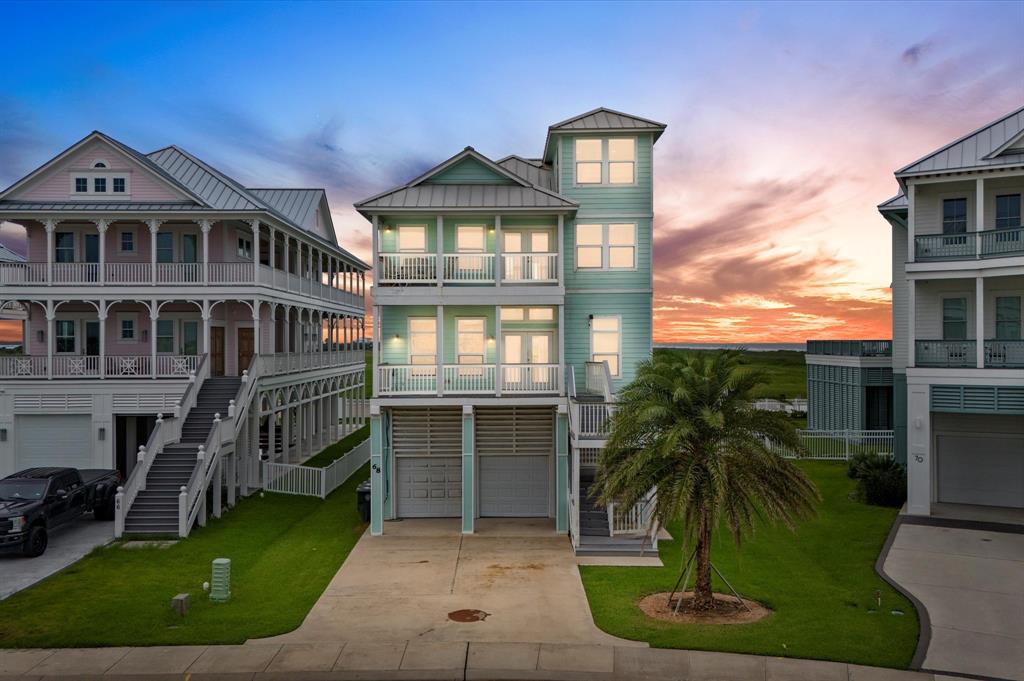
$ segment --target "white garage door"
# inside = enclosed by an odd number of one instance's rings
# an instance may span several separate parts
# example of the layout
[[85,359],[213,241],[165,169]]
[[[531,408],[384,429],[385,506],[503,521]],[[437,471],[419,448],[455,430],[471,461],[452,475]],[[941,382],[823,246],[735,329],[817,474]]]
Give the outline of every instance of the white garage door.
[[15,456],[15,470],[37,467],[58,466],[62,467],[93,468],[91,445],[91,415],[17,415],[15,422],[16,441]]
[[428,517],[460,517],[462,513],[462,486],[461,463],[459,458],[437,457],[406,457],[397,459],[397,512],[399,517],[405,518]]
[[492,517],[547,517],[549,513],[548,505],[549,489],[549,456],[484,456],[479,459],[480,471],[480,515]]
[[936,434],[938,499],[941,502],[1024,508],[1024,436],[1007,434],[981,436],[947,433]]

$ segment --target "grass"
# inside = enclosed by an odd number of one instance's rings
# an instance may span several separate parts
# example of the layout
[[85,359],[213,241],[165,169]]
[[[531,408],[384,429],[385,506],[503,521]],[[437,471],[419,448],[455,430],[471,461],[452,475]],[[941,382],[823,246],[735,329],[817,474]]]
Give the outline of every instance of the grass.
[[370,433],[369,426],[366,425],[351,433],[341,440],[334,444],[327,447],[303,463],[302,466],[313,467],[325,467],[344,455],[356,445],[367,439]]
[[[56,647],[193,644],[239,644],[246,640],[285,633],[299,626],[366,528],[357,516],[355,486],[369,476],[368,466],[361,469],[324,501],[315,498],[268,494],[245,499],[218,520],[211,519],[205,528],[197,528],[188,539],[167,548],[125,549],[120,541],[96,550],[75,565],[0,603],[0,647]],[[202,591],[202,583],[210,579],[212,558],[227,557],[232,560],[232,600],[225,604],[212,604]],[[179,593],[191,593],[193,606],[187,617],[181,618],[170,609],[170,598]]]
[[[716,534],[711,558],[742,596],[763,602],[774,611],[766,620],[746,625],[676,625],[651,619],[638,610],[637,600],[651,593],[671,590],[681,571],[681,544],[676,540],[658,545],[664,568],[579,567],[596,624],[607,632],[624,638],[647,641],[654,647],[711,650],[840,661],[905,669],[911,661],[918,638],[918,619],[913,605],[874,573],[874,565],[897,511],[858,503],[849,498],[856,484],[845,476],[845,462],[798,461],[815,482],[824,499],[816,519],[800,524],[794,534],[783,527],[760,526],[739,551],[724,530]],[[875,608],[875,590],[881,594],[881,608]],[[668,527],[673,537],[680,537],[680,527]],[[727,590],[716,578],[715,591]],[[889,614],[894,608],[903,612],[903,616]]]
[[[769,383],[756,392],[756,397],[782,399],[807,398],[807,386],[805,360],[805,354],[797,351],[749,351],[743,351],[742,364],[751,368],[763,371],[768,375]],[[657,348],[655,354],[667,353],[698,354],[717,352],[713,350],[701,350]]]

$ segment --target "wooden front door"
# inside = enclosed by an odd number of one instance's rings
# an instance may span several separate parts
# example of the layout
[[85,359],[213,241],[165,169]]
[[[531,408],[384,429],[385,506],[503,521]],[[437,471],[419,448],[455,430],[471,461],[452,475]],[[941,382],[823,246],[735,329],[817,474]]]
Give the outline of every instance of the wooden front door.
[[210,328],[210,340],[211,348],[209,349],[211,365],[210,369],[211,375],[218,376],[223,376],[225,373],[225,344],[224,327],[220,326],[214,326]]
[[254,353],[254,332],[253,328],[238,328],[238,359],[237,372],[240,376],[242,371],[248,368]]

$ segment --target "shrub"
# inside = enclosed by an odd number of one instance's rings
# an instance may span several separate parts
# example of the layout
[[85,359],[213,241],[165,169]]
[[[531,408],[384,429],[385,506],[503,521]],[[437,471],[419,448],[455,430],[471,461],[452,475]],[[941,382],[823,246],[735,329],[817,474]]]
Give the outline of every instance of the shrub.
[[907,496],[906,472],[903,466],[890,457],[873,455],[864,458],[857,470],[857,487],[858,497],[863,501],[872,505],[895,507],[900,507],[905,503]]
[[859,479],[861,476],[861,471],[866,462],[874,458],[878,458],[876,454],[869,452],[854,453],[847,459],[847,476],[851,479]]

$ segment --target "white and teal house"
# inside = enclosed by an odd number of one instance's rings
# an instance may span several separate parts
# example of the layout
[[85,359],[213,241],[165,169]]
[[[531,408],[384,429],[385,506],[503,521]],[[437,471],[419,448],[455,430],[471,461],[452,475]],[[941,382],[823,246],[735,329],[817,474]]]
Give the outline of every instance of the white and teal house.
[[374,396],[371,403],[372,534],[386,533],[389,520],[430,517],[460,518],[462,531],[473,534],[481,517],[549,518],[554,532],[569,534],[580,550],[636,543],[645,509],[595,508],[586,496],[617,390],[633,378],[636,365],[651,355],[652,291],[653,150],[666,126],[648,119],[600,108],[549,126],[540,158],[510,156],[493,161],[469,146],[417,178],[354,205],[372,224],[374,283],[372,290]]

